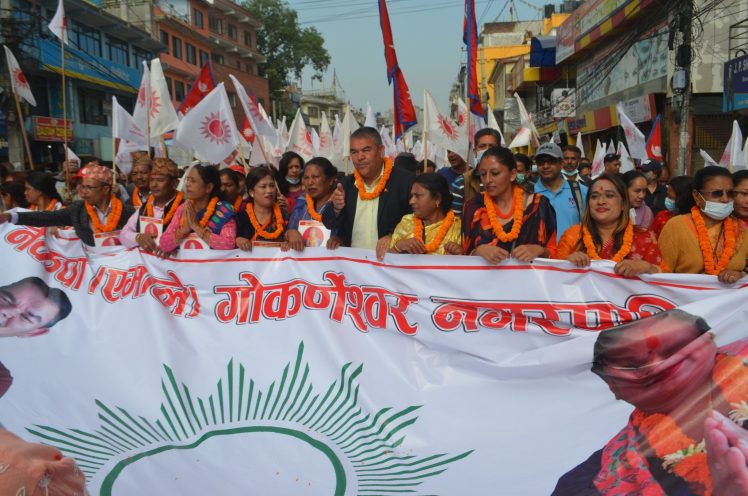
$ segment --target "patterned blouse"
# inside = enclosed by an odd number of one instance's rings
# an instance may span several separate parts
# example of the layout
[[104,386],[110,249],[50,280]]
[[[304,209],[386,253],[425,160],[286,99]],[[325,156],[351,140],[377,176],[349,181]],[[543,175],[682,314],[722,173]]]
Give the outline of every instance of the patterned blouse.
[[[518,237],[514,242],[503,243],[498,240],[492,228],[482,195],[478,195],[470,199],[465,205],[463,212],[462,226],[463,230],[463,249],[465,254],[471,254],[478,246],[486,244],[497,246],[511,252],[513,247],[529,244],[539,245],[549,249],[553,258],[556,250],[556,213],[547,198],[539,194],[533,194],[530,204],[525,208],[523,216],[523,224]],[[510,219],[503,227],[505,232],[510,232],[514,221]]]
[[[208,244],[211,249],[222,250],[229,250],[235,248],[236,228],[236,223],[234,219],[233,208],[229,203],[222,201],[217,203],[214,213],[206,226],[211,232]],[[180,226],[182,217],[188,203],[186,201],[179,206],[172,220],[163,234],[160,241],[160,247],[163,251],[168,253],[174,251],[179,247],[180,241],[176,239],[176,231]],[[197,218],[201,219],[206,210],[197,211]]]
[[[625,259],[632,260],[644,260],[655,265],[661,265],[662,259],[656,237],[651,231],[635,225],[631,250]],[[562,260],[566,259],[572,253],[585,250],[582,239],[581,230],[581,225],[574,225],[564,233],[559,241],[555,258]],[[602,248],[599,254],[601,259],[610,260],[620,248],[614,246],[614,241],[612,237]]]
[[[395,228],[390,247],[394,247],[400,240],[414,238],[414,214],[406,214]],[[446,255],[444,245],[450,242],[454,242],[461,246],[462,239],[461,230],[461,220],[455,216],[454,220],[440,245],[435,251],[429,254],[436,255]],[[445,221],[443,220],[425,227],[425,244],[432,242],[442,227]]]

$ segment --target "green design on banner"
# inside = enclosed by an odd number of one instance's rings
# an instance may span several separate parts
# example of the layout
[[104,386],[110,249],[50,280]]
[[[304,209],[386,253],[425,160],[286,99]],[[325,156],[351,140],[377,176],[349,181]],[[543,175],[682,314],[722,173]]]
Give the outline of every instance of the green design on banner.
[[[359,387],[356,380],[363,370],[363,364],[355,368],[348,362],[342,367],[339,379],[329,385],[326,390],[317,392],[309,380],[310,366],[303,361],[304,342],[299,344],[295,361],[286,364],[279,379],[272,382],[266,390],[261,390],[251,377],[247,380],[246,368],[240,364],[237,371],[232,360],[228,363],[226,376],[218,380],[216,392],[205,398],[194,398],[185,384],[178,385],[171,368],[164,366],[166,376],[161,382],[163,397],[159,418],[149,420],[118,407],[113,409],[97,400],[100,424],[96,430],[64,429],[37,425],[27,430],[45,443],[54,446],[75,459],[89,481],[108,465],[114,464],[103,477],[101,495],[110,495],[118,476],[136,461],[169,451],[194,449],[209,438],[252,433],[269,433],[293,437],[318,450],[331,462],[335,476],[335,495],[344,495],[350,483],[358,495],[412,493],[427,479],[443,473],[449,464],[469,456],[473,450],[454,456],[439,454],[421,457],[414,455],[397,456],[396,449],[405,441],[400,432],[417,421],[415,413],[421,406],[410,406],[398,411],[388,407],[373,413],[358,405]],[[356,480],[349,482],[340,453],[353,468]],[[305,433],[310,431],[327,441],[322,441]],[[279,425],[266,425],[275,421]]]

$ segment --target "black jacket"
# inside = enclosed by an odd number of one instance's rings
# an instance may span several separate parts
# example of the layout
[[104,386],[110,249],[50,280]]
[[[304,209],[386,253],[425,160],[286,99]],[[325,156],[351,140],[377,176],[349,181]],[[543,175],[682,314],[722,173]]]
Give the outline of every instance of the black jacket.
[[[378,239],[391,234],[404,215],[411,213],[411,209],[409,205],[409,198],[414,177],[411,173],[398,167],[393,167],[388,183],[379,197],[377,220]],[[348,175],[341,181],[345,194],[345,207],[336,218],[333,208],[324,209],[323,215],[323,222],[328,229],[337,229],[337,234],[342,240],[344,246],[351,246],[353,228],[358,199],[358,189],[353,175]]]
[[[87,245],[91,246],[95,246],[94,236],[89,217],[83,200],[78,200],[73,202],[67,207],[57,211],[47,212],[19,212],[17,224],[38,227],[63,226],[73,226],[77,236]],[[122,229],[134,212],[133,206],[123,204],[122,214],[117,225],[117,229]]]

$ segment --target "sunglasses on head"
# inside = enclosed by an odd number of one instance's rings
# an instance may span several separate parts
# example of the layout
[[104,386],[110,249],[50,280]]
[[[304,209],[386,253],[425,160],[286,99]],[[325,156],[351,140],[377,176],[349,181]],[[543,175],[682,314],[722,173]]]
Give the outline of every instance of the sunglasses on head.
[[733,199],[737,196],[737,192],[734,190],[729,190],[719,189],[721,190],[703,191],[699,191],[702,196],[706,199],[707,197],[711,199],[721,199],[726,195],[728,198]]

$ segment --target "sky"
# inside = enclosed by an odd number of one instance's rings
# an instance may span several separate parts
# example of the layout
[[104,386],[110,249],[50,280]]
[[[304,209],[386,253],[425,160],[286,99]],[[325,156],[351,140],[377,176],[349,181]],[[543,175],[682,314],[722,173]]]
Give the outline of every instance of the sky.
[[[369,101],[374,111],[385,113],[392,107],[392,89],[387,83],[382,37],[379,21],[377,0],[286,0],[298,13],[302,27],[314,26],[321,32],[332,61],[323,81],[326,88],[331,87],[333,68],[337,73],[339,82],[352,106],[364,108]],[[423,106],[423,90],[427,88],[434,97],[441,111],[448,112],[449,92],[457,77],[461,62],[465,57],[462,41],[464,0],[387,0],[398,61],[409,87],[414,105]],[[475,10],[480,29],[482,22],[509,21],[509,4],[508,0],[475,0]],[[530,6],[533,2],[539,7],[549,2],[515,0],[515,20],[538,19],[539,13]],[[304,90],[319,89],[323,86],[317,81],[311,82],[312,71],[305,70],[302,83]]]

